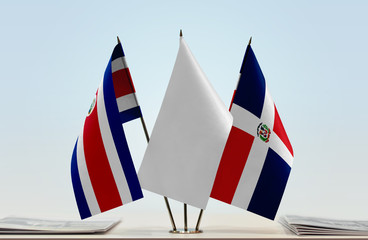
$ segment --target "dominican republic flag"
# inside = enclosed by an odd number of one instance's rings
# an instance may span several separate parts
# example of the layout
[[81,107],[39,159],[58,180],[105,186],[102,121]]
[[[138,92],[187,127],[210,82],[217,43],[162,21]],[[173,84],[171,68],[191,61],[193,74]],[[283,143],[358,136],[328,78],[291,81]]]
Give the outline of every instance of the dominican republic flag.
[[80,215],[82,219],[117,207],[130,202],[134,201],[143,197],[142,192],[125,136],[122,124],[131,120],[141,117],[141,111],[135,96],[135,91],[128,67],[125,60],[125,56],[120,42],[114,49],[110,60],[107,66],[104,76],[85,120],[84,126],[74,148],[71,164],[71,173],[74,192]]
[[233,125],[223,153],[222,157],[211,194],[211,197],[216,199],[252,212],[262,216],[273,220],[276,214],[289,177],[294,155],[293,150],[275,105],[267,88],[265,80],[252,48],[248,45],[240,72],[240,76],[237,88],[234,93],[233,100],[231,104],[230,111],[233,117]]

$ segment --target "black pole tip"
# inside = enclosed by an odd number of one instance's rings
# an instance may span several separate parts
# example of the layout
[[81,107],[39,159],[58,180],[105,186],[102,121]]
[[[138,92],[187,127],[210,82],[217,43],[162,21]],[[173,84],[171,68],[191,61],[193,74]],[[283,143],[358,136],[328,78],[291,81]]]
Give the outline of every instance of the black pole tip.
[[119,37],[117,35],[117,40],[119,44],[121,43]]
[[249,45],[251,45],[252,38],[251,36],[248,44]]
[[181,28],[180,31],[180,37],[183,37],[182,30]]

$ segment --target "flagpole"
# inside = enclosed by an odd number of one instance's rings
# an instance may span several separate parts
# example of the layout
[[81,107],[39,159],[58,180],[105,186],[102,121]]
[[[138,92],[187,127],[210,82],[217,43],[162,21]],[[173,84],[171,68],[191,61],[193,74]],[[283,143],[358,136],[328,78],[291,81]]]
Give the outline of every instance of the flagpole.
[[[199,230],[199,227],[201,220],[202,215],[204,210],[202,209],[201,208],[200,212],[195,229],[196,230],[191,232],[196,233],[200,233],[203,231]],[[188,232],[187,221],[187,205],[188,204],[184,203],[184,232]],[[181,39],[183,36],[182,29],[180,29],[180,33],[179,35]]]
[[187,216],[187,205],[188,204],[184,203],[184,231],[187,232],[188,231]]
[[[172,225],[173,231],[175,231],[177,230],[173,216],[171,210],[168,200],[168,199],[165,195],[164,197],[165,203],[169,214],[171,223]],[[147,142],[148,144],[150,139],[149,136],[145,122],[144,118],[142,113],[140,118],[144,131]],[[138,105],[138,100],[135,93],[134,95],[135,101],[136,101]],[[118,45],[119,44],[121,44],[119,37],[117,36]]]
[[202,209],[201,208],[200,212],[197,222],[195,229],[195,231],[199,231],[199,228],[202,216],[204,210]]
[[[184,232],[188,232],[187,217],[187,205],[188,204],[184,203]],[[183,36],[182,29],[180,29],[180,32],[179,35],[181,39]]]

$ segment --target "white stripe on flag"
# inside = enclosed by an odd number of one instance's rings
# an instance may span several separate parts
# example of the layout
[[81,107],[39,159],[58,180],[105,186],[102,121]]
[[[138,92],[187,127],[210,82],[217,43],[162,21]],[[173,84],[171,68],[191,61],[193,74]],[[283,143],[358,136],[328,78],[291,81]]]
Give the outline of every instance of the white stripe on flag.
[[86,164],[84,152],[83,136],[84,130],[84,126],[78,140],[77,151],[77,162],[79,175],[82,187],[91,215],[93,215],[97,214],[101,212],[91,183],[88,171]]
[[138,106],[138,104],[136,100],[135,93],[130,93],[132,94],[128,94],[121,97],[117,98],[117,101],[119,112],[123,112],[124,111]]
[[106,153],[114,178],[116,184],[123,204],[127,203],[132,202],[132,198],[130,192],[122,166],[119,158],[113,138],[109,124],[106,111],[104,99],[103,86],[103,81],[99,88],[98,93],[97,108],[98,114],[98,118],[101,134],[104,146]]
[[275,110],[274,103],[270,94],[268,91],[267,85],[266,87],[265,94],[265,98],[260,121],[267,125],[270,130],[271,130],[271,134],[270,138],[272,138],[272,131],[274,123],[275,114]]
[[260,140],[261,141],[257,141],[257,138],[255,138],[250,152],[246,163],[240,179],[235,193],[231,204],[235,206],[239,207],[246,210],[248,206],[256,186],[266,157],[269,146]]
[[[271,133],[269,145],[279,156],[283,158],[286,163],[291,167],[293,161],[293,157],[290,152],[285,145],[274,131],[271,132]],[[273,130],[275,115],[275,105],[270,94],[269,93],[267,87],[266,88],[266,94],[264,108],[262,114],[262,118],[269,128]]]
[[128,66],[126,62],[125,57],[121,57],[116,59],[111,62],[111,67],[112,73],[113,73],[119,70],[123,69],[128,68]]
[[257,132],[257,128],[260,122],[260,120],[253,114],[241,107],[234,103],[233,104],[231,109],[231,113],[234,119],[233,122],[233,126],[234,126],[244,131],[253,136],[256,136]]
[[255,137],[253,144],[239,182],[231,204],[240,208],[247,209],[262,170],[267,153],[270,146],[270,143],[275,134],[271,133],[270,142],[266,143],[259,139],[257,135],[257,127],[261,122],[267,125],[271,130],[274,124],[274,117],[275,113],[274,108],[274,103],[266,87],[265,98],[261,116],[261,119],[259,119],[248,111],[236,105],[235,111],[231,110],[234,117],[234,121],[233,125],[245,131]]
[[277,135],[276,133],[273,133],[272,140],[270,140],[270,148],[271,148],[291,167],[293,163],[293,157],[290,152],[285,145]]

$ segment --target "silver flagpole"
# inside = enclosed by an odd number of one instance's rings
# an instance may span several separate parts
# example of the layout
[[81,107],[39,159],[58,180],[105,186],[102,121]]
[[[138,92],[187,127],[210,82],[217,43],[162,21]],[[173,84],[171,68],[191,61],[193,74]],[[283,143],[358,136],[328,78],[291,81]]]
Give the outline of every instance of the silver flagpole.
[[184,231],[187,232],[188,231],[187,216],[187,205],[188,204],[184,203]]
[[[187,217],[187,205],[188,204],[184,203],[184,232],[188,232]],[[181,28],[180,30],[180,34],[179,35],[181,39],[183,36]]]
[[[194,231],[192,230],[193,231],[188,231],[187,220],[187,205],[188,204],[184,203],[184,232],[182,233],[202,233],[201,229],[200,231],[199,228],[199,227],[202,215],[204,210],[202,209],[201,208],[200,212],[197,222],[196,227]],[[180,38],[183,37],[182,29],[180,29]]]
[[204,210],[202,209],[201,208],[200,212],[197,222],[196,226],[195,231],[199,231],[199,228],[202,216]]
[[[173,216],[171,210],[168,200],[166,196],[164,196],[165,203],[169,214],[171,223],[172,225],[173,231],[175,231],[177,230]],[[149,142],[149,136],[145,122],[142,114],[140,118],[144,131],[147,142],[148,144]],[[138,101],[135,93],[134,96],[134,98],[139,106]],[[121,43],[119,38],[117,35],[117,40],[119,44]]]

